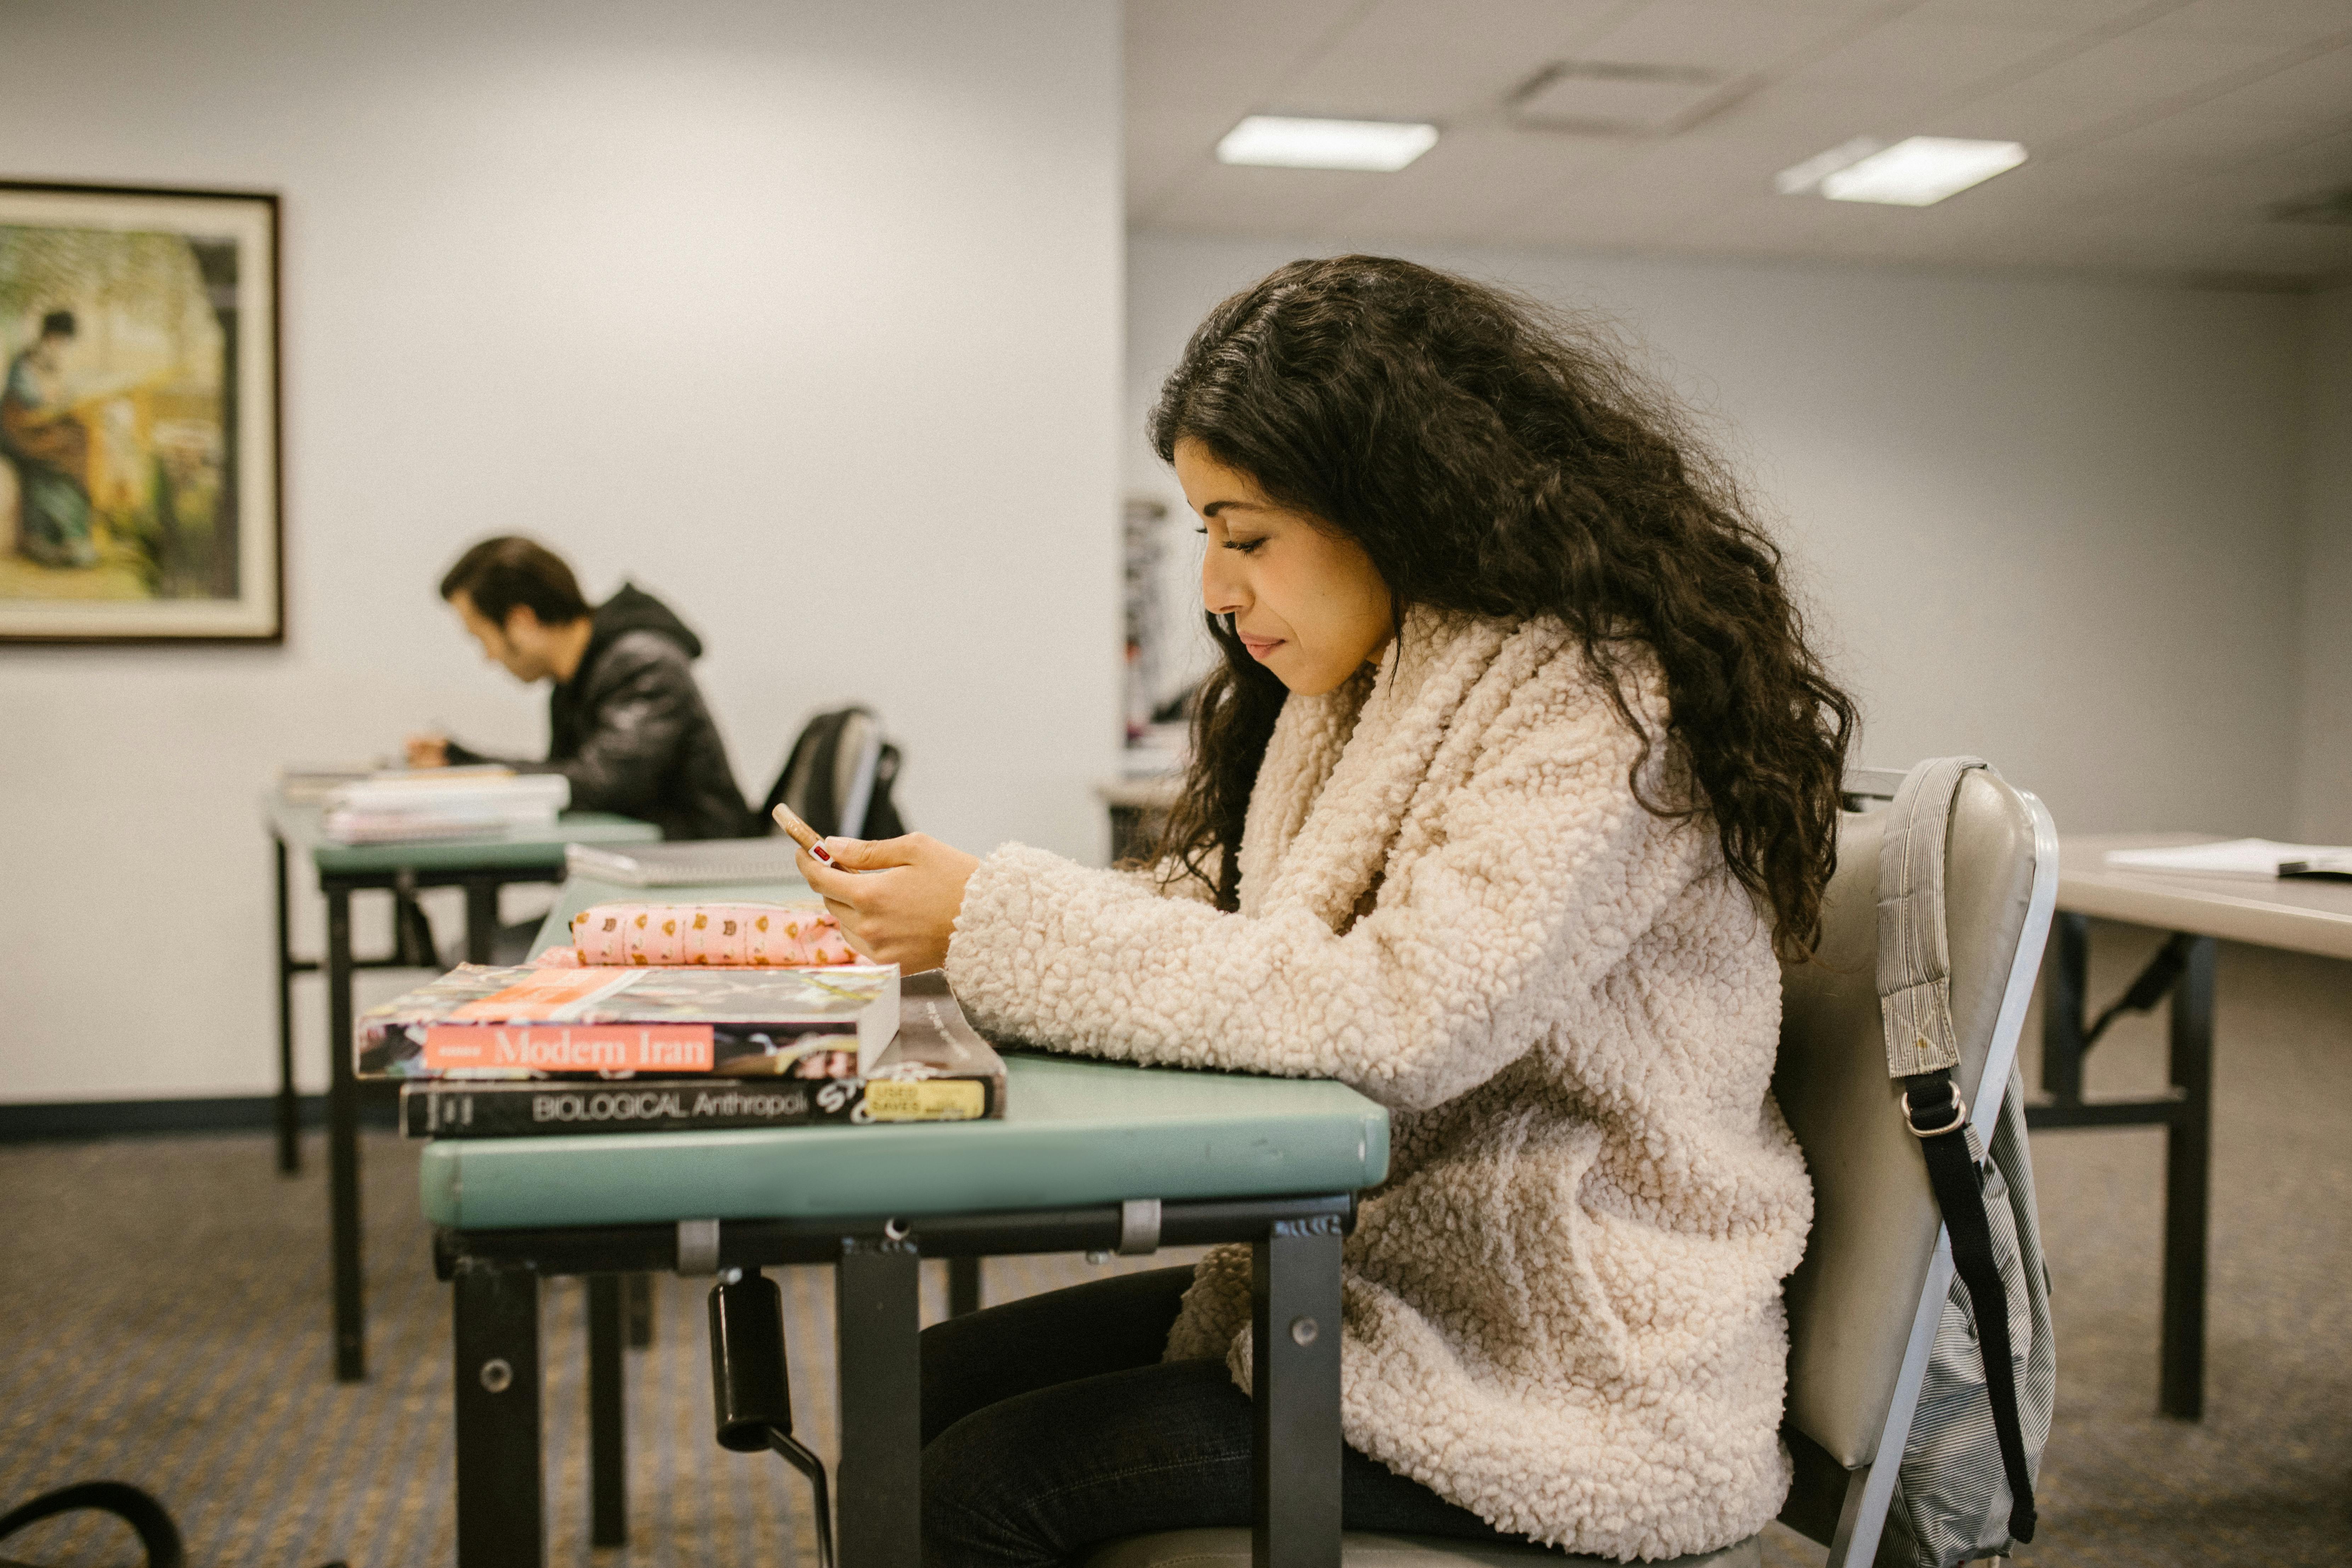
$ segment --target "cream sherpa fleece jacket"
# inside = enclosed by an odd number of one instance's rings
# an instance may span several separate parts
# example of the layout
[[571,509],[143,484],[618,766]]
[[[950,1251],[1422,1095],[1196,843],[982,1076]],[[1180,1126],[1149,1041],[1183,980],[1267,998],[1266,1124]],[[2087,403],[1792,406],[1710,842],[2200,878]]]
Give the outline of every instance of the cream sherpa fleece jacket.
[[[1725,868],[1711,824],[1650,814],[1627,782],[1639,743],[1559,625],[1449,620],[1417,612],[1377,673],[1324,697],[1287,699],[1256,780],[1240,853],[1240,912],[1161,893],[1149,876],[1093,869],[1019,844],[1000,847],[971,878],[950,952],[950,983],[984,1028],[1072,1051],[1145,1062],[1338,1079],[1392,1110],[1392,1166],[1344,1247],[1343,1426],[1349,1443],[1507,1531],[1620,1560],[1717,1549],[1760,1531],[1783,1500],[1790,1467],[1777,1436],[1788,1350],[1780,1282],[1800,1259],[1812,1204],[1800,1152],[1769,1091],[1780,1010],[1779,972],[1757,904]],[[1170,1359],[1223,1355],[1245,1389],[1250,1362],[1247,1249],[1220,1248],[1202,1262],[1169,1342]],[[1628,679],[1629,700],[1658,733],[1665,708],[1654,675]],[[1665,773],[1661,746],[1644,784],[1654,799]]]

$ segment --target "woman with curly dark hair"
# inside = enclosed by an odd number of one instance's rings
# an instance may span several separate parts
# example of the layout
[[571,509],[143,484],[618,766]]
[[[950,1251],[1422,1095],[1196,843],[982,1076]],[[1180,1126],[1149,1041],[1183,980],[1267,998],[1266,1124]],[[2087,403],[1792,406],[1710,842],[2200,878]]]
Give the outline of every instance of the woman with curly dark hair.
[[[801,862],[864,952],[913,967],[940,963],[982,1027],[1059,1049],[1149,1062],[1339,1079],[1391,1109],[1393,1160],[1344,1250],[1343,1502],[1349,1527],[1542,1542],[1616,1557],[1667,1557],[1717,1548],[1758,1531],[1781,1503],[1790,1467],[1777,1436],[1787,1347],[1780,1283],[1801,1256],[1811,1201],[1800,1154],[1769,1093],[1780,1006],[1778,963],[1816,939],[1853,707],[1809,648],[1773,547],[1727,480],[1601,332],[1498,290],[1400,260],[1350,257],[1291,264],[1214,310],[1167,382],[1151,428],[1208,534],[1203,604],[1225,661],[1203,689],[1186,789],[1152,865],[1103,872],[1013,844],[979,860],[922,837],[834,847],[856,877]],[[1250,1517],[1247,1249],[1220,1248],[1198,1266],[1080,1287],[943,1324],[926,1336],[924,1540],[937,1563],[1048,1563],[1114,1536]]]

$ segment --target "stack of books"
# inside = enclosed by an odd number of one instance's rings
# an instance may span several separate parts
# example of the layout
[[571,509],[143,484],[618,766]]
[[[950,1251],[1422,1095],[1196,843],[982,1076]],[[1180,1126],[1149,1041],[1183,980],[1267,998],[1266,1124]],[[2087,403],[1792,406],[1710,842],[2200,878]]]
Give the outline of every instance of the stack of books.
[[352,845],[488,836],[551,826],[569,802],[569,780],[557,773],[519,773],[509,767],[486,765],[382,773],[333,788],[326,796],[322,832],[331,842]]
[[901,978],[896,966],[852,964],[821,969],[593,968],[539,970],[467,966],[362,1016],[356,1050],[360,1077],[404,1079],[402,1127],[410,1137],[469,1138],[973,1120],[1004,1115],[1003,1062],[965,1019],[940,972]]

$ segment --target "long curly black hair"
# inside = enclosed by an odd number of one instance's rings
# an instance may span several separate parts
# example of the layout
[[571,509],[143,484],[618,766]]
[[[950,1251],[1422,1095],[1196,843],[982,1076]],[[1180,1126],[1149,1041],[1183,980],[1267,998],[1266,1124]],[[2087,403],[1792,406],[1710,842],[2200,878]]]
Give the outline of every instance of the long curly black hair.
[[[1293,262],[1216,307],[1193,335],[1150,416],[1150,439],[1164,460],[1186,439],[1253,479],[1272,499],[1350,537],[1366,551],[1402,614],[1416,605],[1512,620],[1549,616],[1565,624],[1643,742],[1634,778],[1661,741],[1676,752],[1682,796],[1641,802],[1659,816],[1708,815],[1732,871],[1772,912],[1776,950],[1799,958],[1818,942],[1822,894],[1834,867],[1842,770],[1858,711],[1808,645],[1801,616],[1784,583],[1780,558],[1730,477],[1691,435],[1689,416],[1639,373],[1606,326],[1457,276],[1392,258],[1352,256]],[[1198,696],[1190,773],[1155,857],[1167,877],[1201,879],[1227,910],[1238,903],[1237,851],[1249,797],[1286,690],[1244,647],[1227,616],[1207,621],[1225,657]],[[1664,736],[1650,735],[1624,697],[1620,638],[1646,644],[1663,672],[1671,716]]]

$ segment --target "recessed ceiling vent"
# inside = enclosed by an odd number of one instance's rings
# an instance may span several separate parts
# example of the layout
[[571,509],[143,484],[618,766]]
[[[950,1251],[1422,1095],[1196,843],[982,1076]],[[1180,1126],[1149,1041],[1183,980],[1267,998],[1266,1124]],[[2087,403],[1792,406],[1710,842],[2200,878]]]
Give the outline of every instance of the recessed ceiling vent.
[[2269,208],[2268,215],[2273,221],[2318,225],[2352,226],[2352,187],[2274,204]]
[[1569,60],[1549,64],[1507,97],[1506,107],[1510,122],[1522,128],[1572,134],[1636,138],[1667,137],[1691,128],[1754,90],[1756,78],[1732,78],[1721,71],[1690,66],[1601,61]]

